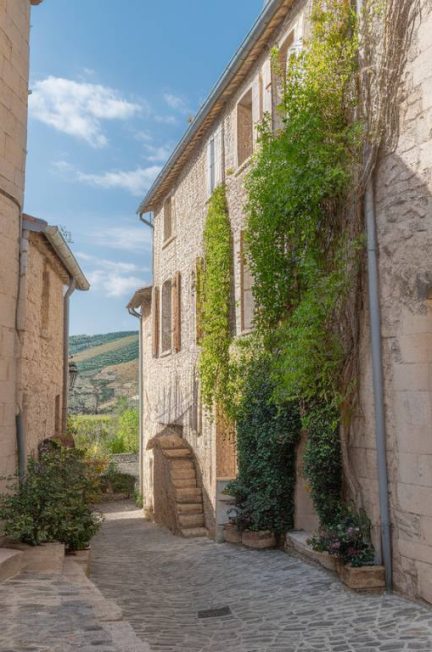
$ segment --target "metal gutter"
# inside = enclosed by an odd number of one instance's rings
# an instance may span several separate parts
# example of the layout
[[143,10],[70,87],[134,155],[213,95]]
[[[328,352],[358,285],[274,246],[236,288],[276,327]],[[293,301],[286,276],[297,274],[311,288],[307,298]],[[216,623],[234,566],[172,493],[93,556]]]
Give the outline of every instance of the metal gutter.
[[[203,126],[211,111],[220,100],[222,95],[242,67],[257,41],[265,32],[278,10],[283,4],[285,0],[268,0],[261,14],[253,27],[216,84],[187,131],[177,146],[140,205],[137,212],[141,216],[152,209],[155,195],[163,181],[175,165],[187,146]],[[293,2],[290,2],[287,8],[292,6]],[[225,99],[223,106],[227,103]]]
[[43,220],[27,215],[23,215],[22,229],[43,234],[53,248],[55,253],[71,277],[75,279],[77,289],[84,291],[89,291],[90,285],[59,228],[55,226],[50,226]]

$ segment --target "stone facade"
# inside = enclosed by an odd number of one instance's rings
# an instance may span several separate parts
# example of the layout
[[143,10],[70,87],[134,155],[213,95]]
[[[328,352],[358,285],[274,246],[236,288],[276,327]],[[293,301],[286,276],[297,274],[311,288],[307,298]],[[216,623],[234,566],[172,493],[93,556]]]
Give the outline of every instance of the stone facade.
[[[385,387],[387,442],[395,588],[408,595],[432,601],[432,389],[432,277],[430,252],[432,245],[432,10],[430,1],[425,0],[408,57],[400,115],[400,135],[396,152],[381,155],[375,177]],[[153,302],[151,313],[143,319],[143,419],[144,431],[143,492],[145,504],[150,511],[153,503],[152,452],[145,450],[147,441],[167,425],[179,425],[197,460],[206,502],[206,525],[213,533],[216,481],[235,472],[235,453],[223,433],[224,428],[200,409],[197,367],[199,348],[196,341],[195,284],[196,259],[203,255],[203,232],[209,195],[209,142],[214,141],[210,157],[216,152],[221,158],[220,171],[212,158],[210,179],[215,182],[225,181],[234,242],[234,272],[233,333],[240,337],[245,332],[241,259],[241,235],[244,222],[244,178],[250,159],[240,163],[248,143],[239,145],[242,130],[238,130],[239,104],[242,117],[247,123],[250,98],[253,125],[260,121],[264,111],[273,114],[277,89],[271,73],[269,53],[274,44],[283,49],[298,45],[306,29],[310,1],[288,4],[274,34],[261,42],[261,54],[240,78],[236,87],[196,142],[177,172],[166,169],[147,205],[154,211],[154,288],[162,288],[165,281],[181,273],[181,352],[152,355],[156,312],[160,313],[160,303]],[[379,508],[367,286],[366,282],[361,319],[359,401],[350,434],[349,455],[352,476],[347,496],[365,509],[372,522],[374,542],[379,550]],[[310,530],[318,523],[302,475],[302,441],[298,450],[296,501],[296,527]],[[173,236],[164,243],[164,203],[169,195],[174,218]],[[218,468],[219,459],[224,459],[224,469]],[[167,196],[157,196],[161,187]]]
[[30,7],[30,0],[0,0],[0,251],[1,255],[0,278],[0,478],[14,471],[16,462],[16,429],[15,425],[16,403],[16,356],[15,325],[19,270],[19,247],[20,217],[23,200],[27,126]]

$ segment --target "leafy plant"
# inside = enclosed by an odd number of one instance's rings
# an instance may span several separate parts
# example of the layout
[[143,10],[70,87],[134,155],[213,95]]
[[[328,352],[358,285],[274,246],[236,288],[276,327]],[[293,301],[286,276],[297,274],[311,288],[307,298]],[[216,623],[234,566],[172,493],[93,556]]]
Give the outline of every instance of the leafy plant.
[[210,200],[204,232],[204,266],[200,286],[203,296],[198,296],[198,301],[202,308],[202,332],[199,368],[203,403],[211,409],[215,402],[223,404],[229,375],[230,317],[231,280],[232,258],[232,245],[231,230],[227,207],[225,186],[220,185],[214,191]]
[[245,381],[241,404],[238,409],[237,420],[238,478],[226,488],[227,493],[235,496],[240,512],[237,521],[240,527],[257,531],[268,529],[277,533],[282,533],[293,526],[293,494],[295,482],[295,445],[298,441],[301,425],[299,411],[295,404],[289,403],[283,406],[276,406],[272,400],[274,388],[269,372],[270,364],[269,357],[262,353],[259,357],[250,362]]
[[101,525],[101,517],[90,510],[89,502],[95,491],[95,478],[89,473],[82,454],[77,450],[54,448],[42,454],[39,460],[30,459],[24,480],[18,487],[14,487],[15,492],[0,495],[0,518],[4,521],[3,528],[4,534],[34,546],[51,541],[63,542],[71,550],[86,547]]
[[344,563],[356,567],[373,564],[375,555],[374,549],[370,539],[370,522],[365,513],[361,512],[357,513],[352,510],[345,510],[345,514],[341,516],[340,520],[331,527],[327,528],[321,527],[319,533],[307,541],[312,545],[313,549],[322,552],[326,551],[331,555],[336,557]]

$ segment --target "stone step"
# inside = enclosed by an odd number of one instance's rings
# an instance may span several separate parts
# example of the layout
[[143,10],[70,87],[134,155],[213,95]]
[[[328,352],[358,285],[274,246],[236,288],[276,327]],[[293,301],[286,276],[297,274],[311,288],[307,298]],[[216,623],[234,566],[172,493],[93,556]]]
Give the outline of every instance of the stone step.
[[190,528],[182,529],[181,532],[183,536],[183,537],[188,538],[203,537],[207,537],[208,535],[207,529],[203,527],[199,527],[195,528]]
[[203,512],[199,513],[193,514],[179,514],[179,523],[181,528],[191,528],[202,527],[205,525],[205,521]]
[[171,478],[173,486],[176,488],[196,488],[197,486],[196,478]]
[[190,458],[172,458],[169,459],[171,472],[176,471],[180,471],[193,470],[195,473],[195,468],[193,460]]
[[191,458],[192,454],[190,450],[185,448],[180,448],[178,449],[169,449],[163,450],[163,454],[166,458],[170,459],[179,458]]
[[171,468],[170,473],[172,479],[192,479],[196,480],[196,473],[194,467],[189,467],[185,468]]
[[185,503],[187,504],[179,503],[177,501],[176,506],[178,515],[185,514],[201,514],[202,512],[202,505],[201,500],[200,502],[195,504],[191,503]]
[[197,503],[202,504],[202,492],[201,488],[181,488],[176,490],[176,502],[181,503]]
[[22,564],[23,552],[17,550],[4,548],[0,548],[0,581],[4,581],[20,573],[22,568]]

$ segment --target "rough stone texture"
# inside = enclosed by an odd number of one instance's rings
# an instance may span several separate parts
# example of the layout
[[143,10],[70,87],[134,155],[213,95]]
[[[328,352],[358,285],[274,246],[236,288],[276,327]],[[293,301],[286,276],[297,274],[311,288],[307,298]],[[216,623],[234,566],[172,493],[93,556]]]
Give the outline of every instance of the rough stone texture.
[[[319,652],[389,652],[422,650],[429,652],[432,648],[432,613],[430,609],[393,595],[357,594],[346,589],[333,574],[304,562],[281,551],[254,551],[228,544],[217,544],[207,539],[186,541],[142,519],[142,513],[131,504],[105,506],[107,521],[93,542],[94,558],[91,577],[107,599],[117,601],[140,639],[148,643],[152,652]],[[200,618],[198,613],[224,609],[231,611],[228,615]]]
[[15,321],[18,275],[18,247],[20,216],[20,207],[23,201],[27,127],[28,81],[28,49],[30,6],[29,0],[0,0],[0,250],[1,254],[0,279],[0,478],[14,472],[16,462],[15,437],[16,381],[15,348]]
[[118,471],[127,475],[130,475],[138,479],[139,475],[139,463],[138,454],[116,454],[112,456],[112,460],[115,464]]
[[[400,135],[396,152],[383,155],[376,176],[376,207],[382,316],[387,438],[395,587],[409,595],[432,601],[432,532],[431,528],[432,452],[431,424],[432,420],[432,308],[430,251],[432,246],[432,86],[432,9],[430,1],[423,1],[421,21],[416,28],[405,74],[403,98],[400,107]],[[361,350],[360,403],[351,434],[351,462],[360,487],[358,502],[362,504],[373,522],[375,543],[379,542],[379,519],[371,361],[369,338],[368,312],[366,307],[361,322]]]
[[114,604],[107,601],[87,578],[75,563],[67,561],[65,574],[57,576],[40,573],[23,573],[14,578],[0,584],[0,601],[2,613],[0,632],[0,652],[28,652],[32,650],[40,652],[72,652],[76,650],[87,652],[150,652],[149,646],[139,640],[128,623],[123,620],[121,610]]
[[[229,209],[233,238],[235,279],[232,304],[232,332],[238,336],[243,335],[241,313],[241,233],[244,226],[244,177],[249,167],[250,159],[239,165],[237,142],[237,103],[251,88],[253,99],[253,123],[258,123],[262,117],[260,107],[271,112],[274,108],[269,104],[270,61],[271,46],[283,43],[292,31],[299,37],[303,27],[303,16],[309,1],[299,0],[288,14],[272,43],[268,43],[258,64],[249,74],[235,96],[227,107],[219,123],[214,125],[190,159],[172,191],[171,207],[175,225],[172,237],[164,243],[164,203],[155,209],[154,232],[154,285],[160,289],[167,280],[174,278],[178,271],[181,275],[181,349],[179,353],[164,354],[157,358],[152,357],[152,313],[143,322],[143,417],[145,437],[144,449],[150,439],[168,425],[181,425],[184,437],[196,455],[202,487],[207,529],[215,534],[216,485],[218,478],[235,476],[236,466],[234,438],[218,415],[210,418],[200,404],[197,374],[199,351],[196,341],[195,272],[197,258],[203,256],[203,234],[209,199],[207,172],[207,142],[213,133],[223,134],[223,146],[217,149],[225,156],[216,165],[216,177],[226,180]],[[152,513],[154,509],[154,452],[144,451],[143,470],[143,495],[146,512]],[[259,98],[259,79],[263,75],[263,98]]]
[[55,435],[61,434],[61,421],[63,402],[63,344],[64,288],[68,281],[65,271],[41,234],[31,233],[29,240],[28,271],[26,276],[25,315],[24,330],[20,333],[21,349],[20,364],[21,368],[19,388],[22,393],[22,403],[25,420],[27,456],[35,453],[40,442]]

